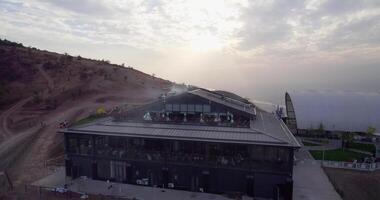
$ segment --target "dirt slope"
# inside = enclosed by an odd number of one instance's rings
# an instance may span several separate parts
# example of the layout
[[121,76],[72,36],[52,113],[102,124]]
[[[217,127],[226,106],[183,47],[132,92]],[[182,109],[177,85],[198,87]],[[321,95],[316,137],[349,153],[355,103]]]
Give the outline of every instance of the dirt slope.
[[46,175],[51,172],[51,168],[45,167],[45,162],[62,158],[63,150],[63,137],[57,133],[59,122],[66,120],[73,122],[95,112],[98,108],[102,107],[110,110],[115,106],[122,104],[139,104],[157,99],[163,93],[168,92],[173,83],[159,78],[153,77],[129,67],[125,67],[111,64],[107,61],[100,61],[43,51],[33,48],[27,48],[12,42],[1,40],[0,45],[0,171],[7,171],[16,186],[30,183]]
[[326,168],[325,167],[325,171],[335,188],[342,197],[343,200],[371,200],[380,199],[380,171],[369,172],[363,171],[358,171],[342,169]]

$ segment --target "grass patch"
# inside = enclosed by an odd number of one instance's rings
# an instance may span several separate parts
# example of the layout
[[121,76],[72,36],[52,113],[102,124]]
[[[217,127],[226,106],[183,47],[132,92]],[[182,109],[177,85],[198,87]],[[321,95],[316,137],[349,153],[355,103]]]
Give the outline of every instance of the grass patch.
[[306,146],[321,146],[321,145],[313,143],[308,142],[306,141],[302,141],[302,143]]
[[348,148],[357,149],[357,150],[366,151],[371,153],[375,153],[376,152],[376,148],[375,145],[371,144],[359,143],[357,143],[354,142],[349,144]]
[[104,116],[105,115],[94,114],[92,115],[91,115],[85,118],[79,120],[73,123],[73,126],[76,126],[81,125],[95,121],[97,119],[103,118]]
[[[368,155],[350,151],[341,149],[337,149],[335,150],[327,150],[325,151],[324,160],[337,161],[352,161],[356,159],[357,160],[361,158],[368,157]],[[322,160],[323,158],[323,151],[319,150],[314,150],[310,151],[311,155],[317,160]]]

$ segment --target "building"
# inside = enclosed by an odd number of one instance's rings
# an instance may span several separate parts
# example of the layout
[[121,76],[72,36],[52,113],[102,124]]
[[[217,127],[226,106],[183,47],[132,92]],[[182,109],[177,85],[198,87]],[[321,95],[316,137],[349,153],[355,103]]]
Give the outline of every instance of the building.
[[352,132],[365,133],[371,127],[378,131],[380,130],[380,94],[378,93],[337,92],[329,91],[305,91],[303,92],[287,92],[285,95],[285,100],[287,115],[286,122],[289,128],[294,134],[299,133],[307,133],[311,130],[322,128],[326,132],[335,132],[339,133],[346,132]]
[[207,90],[198,89],[192,91],[168,97],[164,97],[153,103],[125,112],[118,112],[112,119],[108,118],[91,123],[62,130],[65,138],[66,168],[66,175],[72,178],[83,176],[99,180],[107,180],[125,183],[192,191],[225,194],[244,195],[274,199],[292,199],[293,154],[295,149],[300,146],[295,138],[282,122],[271,114],[260,110],[253,105]]

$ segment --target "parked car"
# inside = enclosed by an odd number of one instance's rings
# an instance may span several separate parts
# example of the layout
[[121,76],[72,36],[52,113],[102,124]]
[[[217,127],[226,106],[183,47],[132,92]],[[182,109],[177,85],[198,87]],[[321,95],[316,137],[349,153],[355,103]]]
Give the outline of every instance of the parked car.
[[52,191],[60,193],[66,193],[68,190],[66,188],[62,187],[55,187],[57,188],[53,188]]

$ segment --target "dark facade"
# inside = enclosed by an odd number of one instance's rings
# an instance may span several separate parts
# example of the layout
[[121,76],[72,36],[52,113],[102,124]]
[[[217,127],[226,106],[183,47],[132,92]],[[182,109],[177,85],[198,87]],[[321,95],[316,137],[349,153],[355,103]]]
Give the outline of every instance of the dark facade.
[[[278,143],[271,137],[258,132],[247,132],[249,125],[245,120],[254,120],[255,116],[233,109],[216,104],[202,98],[186,99],[175,97],[164,102],[152,104],[144,109],[136,110],[128,116],[135,118],[138,114],[142,114],[148,110],[152,113],[158,112],[157,117],[155,113],[142,125],[125,122],[109,123],[102,124],[102,128],[106,126],[113,129],[98,130],[99,125],[93,128],[73,128],[65,131],[66,171],[67,176],[74,178],[84,176],[98,180],[108,180],[117,182],[201,192],[242,195],[275,199],[292,199],[292,191],[293,146],[285,143]],[[150,127],[154,123],[164,122],[177,124],[184,123],[174,127]],[[234,113],[235,121],[229,115],[224,121],[214,113],[229,113]],[[209,119],[209,122],[219,128],[212,128],[205,117],[206,113],[219,119]],[[192,125],[201,120],[204,124],[193,129]],[[232,140],[224,136],[239,135],[236,139]],[[190,135],[191,130],[197,132],[201,136]],[[173,104],[178,104],[178,109],[174,108]],[[185,116],[182,112],[190,113]],[[163,113],[162,108],[167,108]],[[244,139],[247,134],[249,139]],[[123,120],[128,120],[124,116]]]
[[287,92],[285,95],[285,100],[286,110],[287,114],[286,123],[288,127],[292,133],[296,134],[298,130],[297,126],[297,122],[295,112],[294,107],[289,94]]

